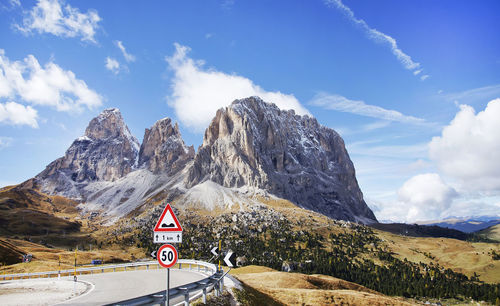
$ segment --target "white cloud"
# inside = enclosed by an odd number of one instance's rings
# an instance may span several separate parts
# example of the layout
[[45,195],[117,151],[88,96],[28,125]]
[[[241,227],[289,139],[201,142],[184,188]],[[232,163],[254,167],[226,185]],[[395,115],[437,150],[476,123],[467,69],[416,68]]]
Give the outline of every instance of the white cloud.
[[214,34],[212,33],[206,33],[205,36],[206,39],[208,39],[212,38]]
[[115,74],[118,74],[120,70],[120,65],[118,61],[112,58],[108,57],[107,56],[105,63],[105,68],[109,70]]
[[418,75],[422,71],[420,63],[413,61],[410,56],[405,53],[398,47],[397,42],[394,38],[375,29],[370,27],[363,19],[356,18],[353,11],[350,8],[343,4],[341,0],[325,0],[326,5],[332,5],[342,12],[347,18],[355,24],[361,27],[365,31],[369,38],[377,42],[384,43],[390,46],[392,52],[398,60],[406,69],[414,71],[414,75]]
[[69,4],[65,5],[64,0],[38,0],[37,4],[23,19],[22,25],[15,26],[24,33],[38,32],[39,33],[48,33],[62,37],[81,37],[82,41],[96,42],[94,37],[98,28],[98,24],[101,19],[95,10],[90,10],[86,13],[82,13],[76,8],[70,6]]
[[92,90],[88,88],[85,82],[76,78],[75,74],[71,71],[63,69],[53,62],[48,62],[43,68],[33,55],[29,55],[22,61],[17,61],[11,62],[5,55],[4,50],[0,49],[0,98],[11,98],[18,97],[25,101],[35,105],[40,105],[53,107],[59,111],[80,111],[84,107],[91,109],[102,105],[102,97]]
[[476,114],[472,107],[462,104],[459,111],[449,125],[443,128],[442,135],[433,138],[429,145],[429,152],[431,159],[435,161],[438,167],[443,173],[460,181],[464,189],[496,193],[500,192],[500,164],[499,160],[500,144],[500,99],[496,99],[489,102],[485,110]]
[[212,69],[207,69],[203,67],[204,63],[201,61],[196,61],[186,56],[191,48],[175,43],[176,50],[174,54],[165,58],[170,68],[174,71],[174,75],[171,86],[172,90],[171,95],[167,97],[168,104],[175,109],[176,114],[180,121],[186,125],[198,131],[203,131],[208,125],[218,109],[227,106],[236,99],[245,98],[251,96],[259,96],[265,101],[274,103],[282,109],[293,109],[299,114],[310,114],[299,102],[293,95],[284,94],[280,92],[270,92],[266,91],[247,78],[233,74],[228,74]]
[[398,201],[386,203],[377,202],[376,200],[372,200],[371,206],[375,209],[377,218],[381,220],[389,220],[399,222],[413,223],[417,221],[436,220],[446,216],[443,212],[448,211],[453,204],[453,201],[458,195],[456,191],[445,183],[437,173],[427,173],[414,176],[406,181],[398,191]]
[[[30,106],[26,106],[13,102],[8,102],[4,104],[0,102],[0,122],[11,125],[28,125],[34,128],[38,128],[37,117],[37,111]],[[0,138],[0,148],[3,144]]]
[[429,75],[423,75],[419,78],[423,81],[425,80],[430,77],[429,76]]
[[13,138],[9,137],[0,136],[0,150],[4,148],[8,147],[12,144]]
[[134,55],[127,53],[127,52],[122,42],[123,41],[115,41],[115,43],[117,46],[121,51],[124,57],[127,62],[134,62],[136,59]]
[[359,115],[397,122],[416,124],[426,124],[425,120],[420,118],[404,115],[398,111],[385,109],[378,106],[366,104],[365,102],[358,100],[351,100],[340,95],[335,94],[319,93],[313,98],[310,104],[332,110],[351,113]]

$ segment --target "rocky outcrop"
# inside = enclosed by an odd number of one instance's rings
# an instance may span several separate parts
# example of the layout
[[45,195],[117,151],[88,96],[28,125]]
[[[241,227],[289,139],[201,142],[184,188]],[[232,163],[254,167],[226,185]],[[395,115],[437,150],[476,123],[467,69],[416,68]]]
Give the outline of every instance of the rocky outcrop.
[[66,152],[64,156],[49,164],[46,169],[35,177],[36,184],[43,192],[51,194],[58,194],[74,198],[81,198],[81,188],[90,182],[99,181],[115,181],[131,172],[137,163],[139,144],[136,138],[132,136],[118,109],[114,108],[105,110],[95,118],[91,120],[85,132],[84,136],[77,138]]
[[279,197],[287,199],[304,208],[319,212],[333,218],[367,223],[376,222],[375,216],[365,203],[356,179],[354,167],[345,148],[342,138],[333,130],[320,125],[313,117],[296,115],[293,110],[287,111],[280,110],[276,105],[264,102],[258,96],[234,101],[229,107],[218,110],[215,117],[205,132],[203,143],[196,155],[185,182],[188,188],[209,180],[226,187],[241,187],[246,185],[263,189]]
[[184,168],[187,162],[191,161],[194,157],[194,150],[193,146],[189,147],[186,146],[181,136],[177,123],[173,126],[170,118],[165,118],[158,121],[149,129],[145,130],[144,138],[139,153],[139,163],[140,167],[144,167],[154,173],[164,173],[168,175],[172,175],[178,172]]

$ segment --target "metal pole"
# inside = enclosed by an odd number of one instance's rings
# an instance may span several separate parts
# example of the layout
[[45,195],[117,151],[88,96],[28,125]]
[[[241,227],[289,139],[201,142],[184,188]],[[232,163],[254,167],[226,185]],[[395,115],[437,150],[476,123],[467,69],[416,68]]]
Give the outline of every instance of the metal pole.
[[[219,253],[220,255],[222,251],[221,250],[221,240],[219,240]],[[221,267],[221,260],[219,255],[219,263],[218,268],[220,271]]]
[[170,272],[170,268],[167,268],[167,278],[166,295],[166,304],[167,306],[171,305],[169,303],[169,286]]

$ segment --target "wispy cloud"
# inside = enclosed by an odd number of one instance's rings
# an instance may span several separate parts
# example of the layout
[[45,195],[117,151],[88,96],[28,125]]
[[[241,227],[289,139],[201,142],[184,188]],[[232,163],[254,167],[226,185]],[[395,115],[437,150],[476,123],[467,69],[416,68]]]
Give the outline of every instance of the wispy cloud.
[[424,119],[405,115],[397,111],[385,109],[378,106],[366,104],[365,102],[358,100],[351,100],[340,95],[335,94],[319,93],[313,97],[309,104],[321,107],[325,109],[334,110],[344,112],[375,118],[391,121],[414,124],[428,124]]
[[4,2],[6,3],[0,3],[0,9],[10,11],[17,8],[21,6],[20,0],[8,0]]
[[107,69],[115,74],[118,74],[120,70],[120,65],[118,61],[112,58],[108,57],[106,57],[105,64],[106,69]]
[[78,9],[71,6],[69,4],[65,5],[64,0],[38,0],[37,5],[30,11],[26,15],[23,19],[22,25],[13,25],[23,33],[30,33],[34,32],[43,33],[48,33],[62,37],[81,37],[82,41],[96,42],[94,37],[98,28],[98,24],[101,19],[96,10],[90,10],[86,13],[81,13]]
[[127,52],[126,49],[123,44],[122,41],[115,41],[115,43],[117,46],[121,51],[124,57],[127,62],[134,62],[136,59],[137,58],[133,55]]
[[12,144],[13,138],[9,137],[0,136],[0,150],[4,148],[8,147]]
[[[483,87],[471,89],[459,92],[444,94],[443,95],[446,100],[450,102],[458,101],[461,103],[472,103],[472,102],[489,100],[491,99],[500,97],[500,83],[495,85],[485,86]],[[437,92],[440,94],[443,93],[442,89],[441,92]]]
[[[413,71],[415,76],[422,72],[421,64],[412,60],[412,58],[398,47],[397,42],[394,38],[371,27],[362,19],[355,17],[354,12],[350,8],[343,4],[341,0],[325,0],[326,4],[334,7],[341,11],[349,20],[360,27],[365,31],[369,38],[376,42],[387,44],[400,63],[407,69]],[[426,77],[420,79],[425,80],[428,76]]]
[[376,157],[396,158],[415,159],[415,160],[420,159],[426,158],[428,150],[428,143],[420,143],[412,145],[372,145],[369,143],[360,141],[362,142],[354,142],[347,145],[348,150],[350,154],[364,155]]

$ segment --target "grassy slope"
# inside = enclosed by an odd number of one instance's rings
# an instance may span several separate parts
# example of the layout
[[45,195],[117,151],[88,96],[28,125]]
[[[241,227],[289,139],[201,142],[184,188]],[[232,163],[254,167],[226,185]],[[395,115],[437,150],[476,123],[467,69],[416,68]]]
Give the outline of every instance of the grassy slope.
[[482,230],[478,232],[478,234],[486,238],[490,239],[494,241],[500,242],[500,224],[498,224]]
[[246,287],[259,292],[269,299],[275,300],[276,304],[295,305],[316,305],[337,304],[360,305],[412,305],[400,298],[389,297],[354,283],[349,282],[329,276],[319,275],[308,275],[297,273],[278,272],[271,269],[257,266],[248,266],[233,270],[232,274],[242,282]]
[[73,232],[78,232],[80,228],[80,224],[74,220],[77,213],[76,207],[77,203],[58,196],[48,196],[34,190],[22,189],[12,186],[0,189],[0,233],[2,236],[23,235],[39,235],[52,233],[63,234]]
[[406,258],[412,262],[438,263],[444,267],[449,268],[457,272],[463,273],[470,276],[477,272],[480,279],[486,282],[492,283],[496,283],[500,282],[500,261],[492,259],[490,254],[491,250],[500,251],[500,244],[496,243],[477,243],[445,238],[430,238],[408,237],[402,236],[380,231],[376,232],[380,238],[384,239],[389,249],[394,252],[396,257],[402,259]]
[[[375,230],[377,236],[384,240],[387,247],[390,251],[394,252],[396,257],[400,259],[407,258],[409,261],[430,263],[431,262],[438,263],[444,267],[471,276],[475,273],[479,274],[479,279],[491,283],[496,283],[500,282],[500,260],[493,260],[489,253],[493,250],[500,253],[500,243],[493,243],[471,242],[447,238],[414,237],[410,237],[394,234],[380,230]],[[278,205],[272,201],[268,201],[268,205],[274,209],[282,212],[294,221],[298,221],[314,231],[320,233],[326,238],[330,232],[336,233],[347,230],[331,225],[331,221],[324,216],[316,213],[300,209],[292,205],[284,205],[280,207],[281,203]],[[500,241],[500,224],[489,228],[488,237],[492,239],[495,237]],[[298,225],[295,230],[301,229]],[[430,255],[433,259],[424,254]],[[379,262],[375,258],[374,262]]]

